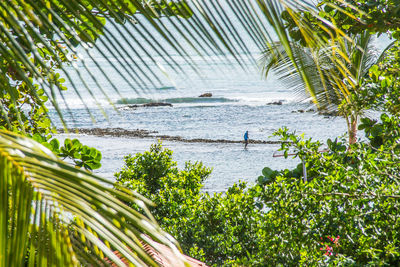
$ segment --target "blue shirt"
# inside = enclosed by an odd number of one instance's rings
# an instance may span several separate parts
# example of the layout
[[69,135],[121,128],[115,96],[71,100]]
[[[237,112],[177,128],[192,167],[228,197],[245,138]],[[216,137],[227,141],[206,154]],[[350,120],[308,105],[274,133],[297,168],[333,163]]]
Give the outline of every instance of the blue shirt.
[[244,135],[244,140],[248,140],[248,132],[246,131]]

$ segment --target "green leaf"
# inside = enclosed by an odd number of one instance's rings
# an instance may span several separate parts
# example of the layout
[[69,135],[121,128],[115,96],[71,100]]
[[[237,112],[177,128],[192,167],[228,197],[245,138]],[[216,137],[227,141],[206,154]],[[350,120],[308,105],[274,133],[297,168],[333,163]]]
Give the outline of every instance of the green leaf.
[[[63,266],[84,265],[90,262],[94,263],[103,261],[105,257],[112,263],[125,265],[114,253],[115,250],[133,265],[156,265],[150,257],[142,248],[142,244],[147,243],[149,238],[163,243],[169,247],[174,248],[175,260],[180,261],[181,257],[177,243],[155,223],[147,209],[140,213],[125,205],[123,201],[130,201],[138,204],[143,207],[150,202],[138,194],[124,190],[111,189],[112,185],[109,181],[87,172],[79,170],[61,161],[42,146],[30,139],[8,132],[0,131],[0,169],[2,173],[0,181],[1,199],[0,204],[1,214],[10,214],[6,217],[0,215],[0,262],[6,266],[23,265],[27,262],[41,264],[48,264],[56,262]],[[108,248],[104,242],[110,245]],[[144,240],[143,235],[147,236]]]
[[60,143],[58,139],[55,138],[50,141],[51,149],[54,153],[58,153],[60,145]]
[[383,128],[379,125],[374,126],[371,130],[371,134],[373,137],[377,137],[381,135],[383,130]]
[[263,168],[262,173],[265,177],[270,177],[272,176],[274,171],[268,167],[264,167],[266,168]]

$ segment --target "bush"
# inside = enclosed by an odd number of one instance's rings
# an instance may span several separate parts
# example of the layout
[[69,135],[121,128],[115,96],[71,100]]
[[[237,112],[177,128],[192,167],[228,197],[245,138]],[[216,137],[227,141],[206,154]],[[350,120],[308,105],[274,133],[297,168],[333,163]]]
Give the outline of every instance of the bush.
[[[184,170],[179,170],[172,158],[172,151],[162,148],[161,144],[153,145],[149,152],[126,157],[124,169],[116,175],[118,185],[124,185],[144,195],[155,203],[152,212],[163,228],[178,240],[187,254],[211,265],[222,266],[337,265],[392,265],[400,261],[400,243],[398,238],[400,231],[400,167],[397,154],[400,135],[395,132],[387,133],[385,129],[394,129],[399,119],[382,117],[381,123],[366,121],[362,124],[370,141],[347,146],[344,140],[327,140],[328,151],[320,152],[321,144],[294,134],[283,128],[276,133],[284,141],[281,148],[286,156],[292,150],[305,161],[308,180],[304,183],[302,166],[289,170],[275,171],[265,167],[255,186],[247,187],[245,183],[234,185],[225,192],[211,195],[201,191],[202,184],[212,171],[199,163],[187,163]],[[372,128],[379,127],[382,131]]]
[[211,169],[204,167],[202,163],[186,163],[184,170],[178,170],[176,162],[172,161],[172,150],[163,149],[160,143],[151,146],[150,151],[125,157],[125,165],[121,171],[115,174],[117,181],[117,185],[123,185],[143,195],[153,201],[156,205],[152,209],[152,213],[163,228],[177,239],[186,253],[193,257],[218,266],[234,262],[238,259],[246,258],[257,250],[258,244],[262,242],[257,235],[262,223],[262,211],[256,206],[255,197],[256,190],[246,190],[245,182],[235,185],[228,189],[226,193],[220,193],[212,195],[201,191],[202,184],[211,172]]
[[173,218],[186,215],[184,214],[188,211],[187,206],[200,197],[200,190],[202,187],[202,183],[211,172],[211,169],[204,167],[202,163],[186,163],[184,170],[178,170],[176,162],[172,160],[172,151],[168,149],[163,149],[161,143],[151,145],[150,150],[143,153],[139,153],[133,156],[129,155],[125,157],[125,165],[120,172],[115,173],[117,184],[122,185],[139,193],[151,200],[156,204],[152,209],[152,213],[159,222],[164,226],[168,225],[169,218]]
[[285,142],[291,139],[292,143],[282,143],[282,150],[293,149],[306,160],[308,180],[305,184],[301,178],[291,176],[289,172],[282,172],[277,176],[272,172],[270,177],[258,179],[262,188],[260,197],[268,210],[268,229],[276,235],[270,235],[265,252],[274,257],[277,262],[288,264],[324,265],[329,264],[392,265],[400,260],[400,243],[398,239],[400,228],[400,197],[398,193],[400,189],[400,166],[393,145],[397,147],[396,142],[387,142],[378,148],[367,143],[358,143],[346,149],[344,142],[328,140],[329,152],[319,153],[320,143],[302,139],[284,129],[277,133]]

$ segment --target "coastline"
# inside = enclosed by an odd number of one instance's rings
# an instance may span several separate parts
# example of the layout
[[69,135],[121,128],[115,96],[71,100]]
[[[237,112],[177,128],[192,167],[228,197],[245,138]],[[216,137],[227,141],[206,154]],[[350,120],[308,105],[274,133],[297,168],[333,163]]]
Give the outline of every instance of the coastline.
[[[260,176],[263,168],[267,166],[275,170],[295,168],[300,161],[291,157],[286,159],[273,157],[274,153],[280,148],[280,144],[251,144],[245,149],[243,143],[213,143],[185,142],[162,140],[162,146],[173,151],[173,159],[177,164],[178,168],[184,169],[186,162],[202,162],[205,166],[213,169],[212,173],[204,182],[203,190],[211,194],[215,193],[224,192],[227,188],[240,181],[251,184],[255,182],[258,176]],[[101,176],[110,181],[115,181],[114,174],[122,169],[124,165],[124,160],[126,156],[149,151],[150,146],[158,141],[153,137],[141,137],[114,136],[108,135],[102,136],[91,134],[75,134],[75,131],[68,134],[60,134],[58,138],[61,144],[67,138],[78,138],[82,144],[98,149],[102,153],[101,168],[94,171],[95,174]]]
[[[57,129],[59,134],[67,133],[82,134],[98,136],[126,137],[137,138],[153,138],[168,141],[172,141],[188,143],[213,143],[226,144],[245,143],[241,140],[213,139],[209,139],[199,138],[189,139],[179,136],[164,135],[160,135],[157,131],[151,131],[140,129],[133,130],[129,130],[121,128],[71,128],[66,131],[63,129]],[[249,142],[251,144],[270,144],[274,145],[284,143],[281,141],[276,141],[254,140],[250,139]]]

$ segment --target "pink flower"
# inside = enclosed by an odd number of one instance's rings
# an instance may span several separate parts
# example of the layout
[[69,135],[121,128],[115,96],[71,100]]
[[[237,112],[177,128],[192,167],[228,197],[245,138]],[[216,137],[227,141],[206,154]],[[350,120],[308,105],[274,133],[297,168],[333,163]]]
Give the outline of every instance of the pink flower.
[[[334,245],[337,247],[338,247],[338,242],[340,238],[339,234],[336,238],[329,236],[325,237],[329,239],[330,240],[327,242],[323,242],[319,243],[323,246],[320,249],[320,250],[325,252],[324,255],[330,256],[334,255],[333,250],[333,246],[330,246],[330,245],[329,241]],[[323,237],[320,237],[321,240],[323,240]],[[338,254],[336,253],[335,255],[337,256]]]

